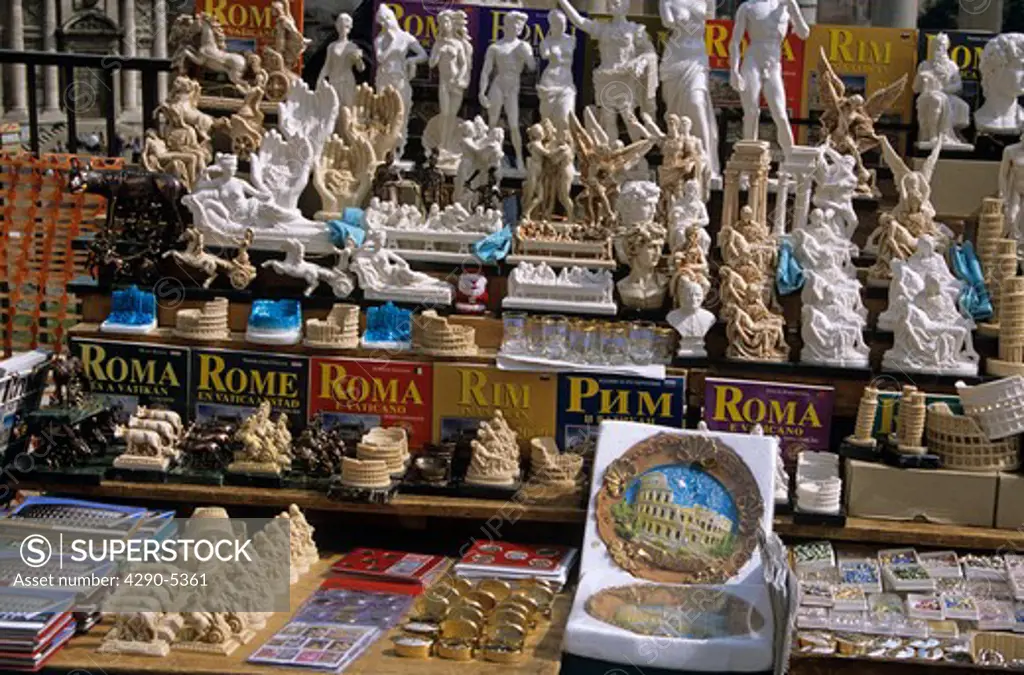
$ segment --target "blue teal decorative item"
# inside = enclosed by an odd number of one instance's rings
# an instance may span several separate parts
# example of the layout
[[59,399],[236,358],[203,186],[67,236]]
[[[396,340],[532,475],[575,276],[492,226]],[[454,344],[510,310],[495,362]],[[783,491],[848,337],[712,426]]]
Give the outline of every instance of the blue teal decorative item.
[[291,299],[271,300],[261,299],[253,301],[248,321],[246,340],[254,343],[274,345],[287,345],[296,344],[301,340],[302,318],[301,304],[299,300]]
[[797,292],[804,286],[805,280],[804,271],[794,253],[791,241],[785,238],[780,243],[776,279],[776,283],[779,294],[784,296]]
[[135,334],[142,334],[149,333],[157,327],[155,294],[151,292],[140,290],[136,285],[132,285],[126,289],[113,291],[111,297],[111,311],[106,320],[102,323],[100,328],[102,332]]
[[966,242],[962,244],[952,244],[949,251],[950,263],[955,276],[964,283],[958,298],[958,304],[961,311],[976,321],[981,321],[991,318],[994,311],[989,293],[985,285],[982,269],[972,243]]
[[362,341],[362,346],[368,348],[378,347],[403,350],[411,348],[411,337],[412,311],[400,308],[390,302],[383,305],[366,309],[366,328]]
[[365,215],[363,210],[355,207],[348,207],[343,211],[341,220],[332,220],[327,223],[329,236],[333,245],[339,248],[344,248],[347,241],[350,237],[357,247],[361,247],[366,237],[364,226]]
[[472,244],[472,250],[475,256],[481,261],[487,263],[491,263],[499,261],[505,258],[511,252],[512,235],[511,228],[507,226],[500,230]]

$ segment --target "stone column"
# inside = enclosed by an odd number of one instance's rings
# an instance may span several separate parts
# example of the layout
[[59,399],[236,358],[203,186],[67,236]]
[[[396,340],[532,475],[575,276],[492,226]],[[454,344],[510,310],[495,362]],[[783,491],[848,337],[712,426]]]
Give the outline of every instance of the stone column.
[[[16,119],[26,119],[28,114],[27,107],[27,97],[26,66],[22,64],[12,64],[9,71],[11,76],[11,87],[10,116]],[[9,48],[16,51],[21,51],[25,50],[24,31],[24,18],[22,0],[12,0],[9,29]]]
[[[157,58],[168,58],[167,33],[167,22],[168,0],[154,0],[154,23],[152,33],[152,57]],[[166,98],[168,85],[168,74],[162,71],[158,76],[158,101],[161,102]]]
[[997,33],[1001,32],[1004,14],[1004,0],[959,0],[958,27],[963,30],[985,30]]
[[[43,116],[59,116],[60,109],[59,74],[57,66],[44,67]],[[44,0],[43,17],[43,46],[45,52],[57,52],[57,25],[58,21],[56,0]]]
[[[126,57],[135,57],[137,52],[136,46],[139,38],[135,17],[135,0],[122,0],[120,11],[121,26],[124,32],[122,47],[122,55]],[[121,69],[122,102],[124,113],[130,116],[140,116],[139,71],[127,69]]]
[[[871,2],[871,17],[872,25],[900,28],[916,28],[919,15],[919,0],[885,0],[884,2]],[[982,0],[967,0],[965,1],[977,3]]]

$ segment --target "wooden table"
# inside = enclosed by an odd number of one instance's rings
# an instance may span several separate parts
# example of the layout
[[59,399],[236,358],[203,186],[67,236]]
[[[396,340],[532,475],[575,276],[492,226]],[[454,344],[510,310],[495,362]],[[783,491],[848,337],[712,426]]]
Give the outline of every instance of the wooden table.
[[[276,612],[251,642],[240,647],[230,656],[222,656],[172,650],[169,656],[161,658],[130,655],[104,654],[96,652],[110,624],[99,625],[86,635],[73,638],[47,665],[44,672],[104,675],[204,675],[279,675],[283,672],[308,673],[325,672],[312,669],[250,664],[245,660],[272,635],[287,623],[301,604],[318,588],[336,556],[321,561],[292,588],[290,613]],[[515,674],[556,675],[560,667],[562,637],[571,604],[571,595],[563,594],[557,597],[550,622],[540,627],[528,638],[525,659],[517,664],[501,664],[475,660],[458,664],[442,659],[415,660],[394,656],[390,638],[398,629],[379,639],[359,658],[344,670],[347,675],[449,675],[456,670],[461,675],[492,674],[511,675]]]

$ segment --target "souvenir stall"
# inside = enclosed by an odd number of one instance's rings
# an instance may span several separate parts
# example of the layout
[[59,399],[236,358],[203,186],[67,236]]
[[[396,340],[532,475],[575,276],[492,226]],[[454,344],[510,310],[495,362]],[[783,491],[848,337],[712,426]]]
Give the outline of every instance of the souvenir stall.
[[[267,33],[248,35],[223,12],[181,12],[165,25],[167,59],[150,60],[166,81],[132,158],[12,151],[0,153],[0,249],[6,360],[0,362],[5,477],[0,529],[1,667],[118,673],[285,673],[296,668],[355,673],[827,673],[967,672],[1024,668],[1024,514],[1020,452],[1024,421],[1024,281],[1018,265],[1024,233],[1023,36],[808,24],[796,0],[745,0],[730,19],[716,18],[713,0],[659,0],[657,16],[634,16],[624,0],[587,13],[568,0],[526,7],[514,2],[374,2],[334,18],[335,33],[314,59],[299,2],[270,1]],[[84,535],[147,548],[228,536],[251,540],[254,566],[170,564],[141,569],[131,560],[34,559],[37,545]],[[62,573],[74,561],[70,582],[31,585],[25,578]],[[34,70],[34,62],[0,49],[0,62]]]

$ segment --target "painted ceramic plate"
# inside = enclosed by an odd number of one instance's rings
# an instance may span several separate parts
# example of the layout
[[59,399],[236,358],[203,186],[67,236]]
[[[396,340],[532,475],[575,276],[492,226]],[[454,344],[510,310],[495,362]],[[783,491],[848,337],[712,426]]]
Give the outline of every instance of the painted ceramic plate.
[[734,450],[717,438],[658,434],[636,444],[608,466],[596,499],[596,515],[599,534],[616,564],[634,576],[658,582],[675,583],[721,583],[734,576],[750,558],[756,546],[756,533],[765,509],[756,480],[750,470]]
[[761,630],[764,625],[764,619],[760,612],[746,601],[719,588],[703,587],[669,586],[643,584],[605,589],[587,599],[585,608],[588,614],[603,622],[639,635],[691,639],[710,639],[744,635]]

